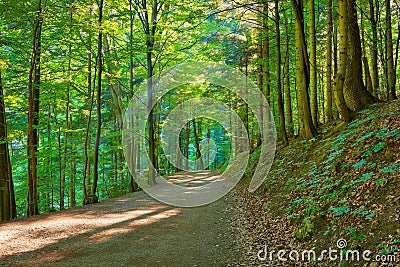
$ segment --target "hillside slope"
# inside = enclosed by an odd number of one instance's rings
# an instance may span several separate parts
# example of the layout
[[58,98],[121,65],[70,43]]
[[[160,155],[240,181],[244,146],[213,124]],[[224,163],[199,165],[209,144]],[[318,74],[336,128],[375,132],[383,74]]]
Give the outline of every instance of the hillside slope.
[[[356,120],[346,126],[339,122],[326,126],[318,137],[305,141],[295,142],[285,147],[279,147],[272,169],[262,187],[253,195],[247,193],[244,185],[242,192],[243,211],[246,215],[244,221],[237,223],[243,225],[242,234],[243,239],[248,239],[248,256],[253,258],[254,264],[261,264],[256,253],[267,245],[269,249],[308,249],[315,248],[316,252],[331,247],[337,249],[337,240],[344,239],[347,243],[344,252],[348,249],[371,250],[373,256],[395,255],[400,265],[400,189],[400,101],[387,104],[378,104],[359,113]],[[375,263],[363,261],[353,262],[343,260],[340,266],[383,266],[383,263]],[[280,261],[266,261],[272,266],[287,266],[287,263]],[[327,262],[315,260],[312,265],[326,266]],[[399,266],[392,262],[390,257],[386,257],[386,265]],[[254,154],[252,159],[258,158]]]

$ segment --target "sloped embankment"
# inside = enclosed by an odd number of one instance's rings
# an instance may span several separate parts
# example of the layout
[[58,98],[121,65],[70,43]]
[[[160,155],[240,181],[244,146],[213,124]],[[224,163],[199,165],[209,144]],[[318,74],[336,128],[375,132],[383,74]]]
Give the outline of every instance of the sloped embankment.
[[[273,167],[264,184],[254,196],[244,190],[241,199],[243,203],[244,221],[238,222],[242,229],[243,242],[247,242],[247,253],[256,265],[262,263],[257,258],[257,252],[266,245],[271,249],[310,249],[315,248],[317,252],[330,247],[335,248],[338,240],[344,238],[347,242],[345,249],[371,250],[373,257],[377,255],[395,255],[400,260],[400,133],[400,101],[387,104],[378,104],[359,113],[357,119],[346,126],[341,125],[326,127],[319,136],[311,140],[296,142],[286,147],[279,147]],[[382,263],[369,263],[361,261],[357,263],[342,262],[343,266],[353,265],[382,266]],[[287,266],[288,262],[269,262],[271,266]],[[314,261],[312,265],[326,266],[327,262]]]

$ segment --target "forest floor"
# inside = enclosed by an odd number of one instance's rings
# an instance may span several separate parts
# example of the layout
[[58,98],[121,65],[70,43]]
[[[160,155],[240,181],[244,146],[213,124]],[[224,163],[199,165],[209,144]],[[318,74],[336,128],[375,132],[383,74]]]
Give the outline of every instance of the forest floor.
[[[319,128],[319,135],[309,140],[291,140],[289,145],[279,144],[273,165],[263,185],[253,195],[244,190],[248,184],[257,159],[257,151],[251,155],[250,166],[241,182],[241,211],[243,215],[239,217],[241,228],[238,243],[249,245],[243,245],[247,263],[253,266],[260,266],[256,252],[267,245],[268,254],[274,250],[273,261],[266,259],[263,266],[367,266],[371,267],[384,266],[400,266],[400,100],[389,103],[380,103],[358,113],[356,119],[347,125],[338,120]],[[281,249],[286,250],[286,259],[290,251],[315,250],[318,258],[322,250],[331,249],[337,250],[337,259],[332,261],[325,254],[324,261],[285,262],[277,260],[277,251]],[[360,260],[345,260],[347,251],[356,250],[360,253]],[[368,260],[363,260],[361,253],[368,250],[372,252]],[[339,240],[344,248],[338,248]],[[338,259],[341,251],[343,256],[342,260]]]

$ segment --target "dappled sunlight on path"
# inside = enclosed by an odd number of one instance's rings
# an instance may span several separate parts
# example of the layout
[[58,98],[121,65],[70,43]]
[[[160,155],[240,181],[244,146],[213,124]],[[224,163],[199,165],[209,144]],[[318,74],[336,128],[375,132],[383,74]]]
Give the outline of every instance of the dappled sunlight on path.
[[[172,207],[156,201],[142,192],[138,192],[120,198],[108,200],[101,203],[71,209],[60,212],[47,214],[0,224],[0,265],[11,266],[177,266],[177,264],[205,266],[215,265],[217,262],[226,261],[225,257],[233,245],[233,240],[229,226],[230,219],[226,217],[227,206],[225,200],[202,207],[189,209]],[[201,178],[181,176],[182,181],[186,182]],[[209,172],[205,172],[203,177],[206,181],[210,176]]]

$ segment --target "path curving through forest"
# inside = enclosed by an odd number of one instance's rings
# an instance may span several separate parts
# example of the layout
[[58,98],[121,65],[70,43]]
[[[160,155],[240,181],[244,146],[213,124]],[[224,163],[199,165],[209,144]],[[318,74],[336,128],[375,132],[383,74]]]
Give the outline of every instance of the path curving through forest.
[[[194,208],[180,208],[169,206],[154,200],[143,192],[136,192],[120,198],[112,199],[96,204],[74,208],[60,212],[41,215],[0,224],[0,266],[237,266],[243,257],[236,243],[236,230],[231,225],[238,215],[238,211],[235,207],[235,200],[229,194],[218,201],[206,206]],[[169,177],[172,182],[187,183],[196,183],[209,182],[210,177],[215,177],[215,173],[209,172],[200,172],[194,175],[189,175],[182,173]]]

